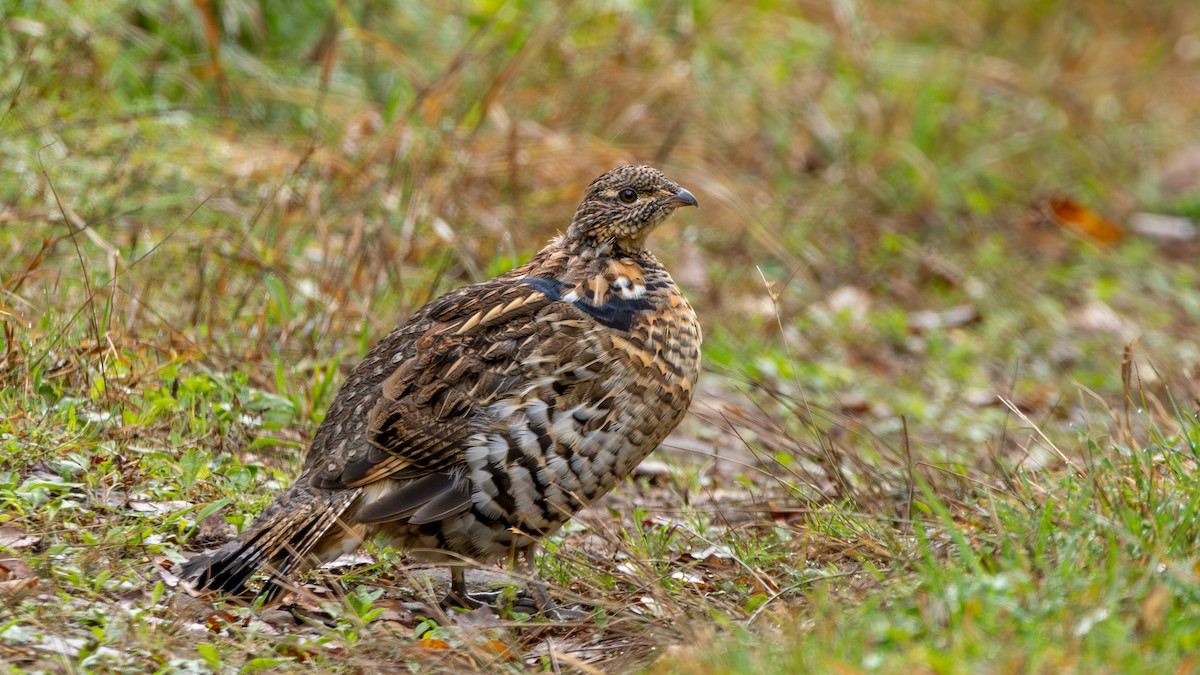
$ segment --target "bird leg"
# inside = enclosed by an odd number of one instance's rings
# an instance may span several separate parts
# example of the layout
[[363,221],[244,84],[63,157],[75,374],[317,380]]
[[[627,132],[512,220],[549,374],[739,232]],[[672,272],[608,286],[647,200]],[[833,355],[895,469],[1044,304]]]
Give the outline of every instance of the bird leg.
[[488,607],[497,610],[504,591],[468,593],[465,581],[465,567],[456,565],[451,567],[451,580],[450,591],[443,600],[442,605],[450,607],[459,607],[473,609],[481,607]]
[[528,583],[527,591],[539,613],[543,613],[556,608],[556,604],[551,598],[545,585],[541,580],[537,572],[535,553],[535,547],[530,547],[513,556],[521,560]]
[[528,584],[526,598],[532,600],[534,613],[551,619],[555,621],[581,621],[589,617],[589,612],[560,606],[551,598],[545,585],[541,580],[536,568],[535,547],[530,547],[521,551],[520,556]]
[[450,568],[451,574],[451,580],[450,591],[441,603],[448,606],[456,606],[470,608],[475,608],[487,603],[482,603],[476,600],[469,595],[466,588],[465,577],[465,568],[459,565],[455,565]]
[[[579,620],[586,617],[588,613],[558,607],[537,574],[534,547],[514,553],[513,567],[520,560],[521,568],[528,581],[528,587],[520,592],[512,605],[512,609],[531,614],[539,614],[557,620]],[[475,608],[483,606],[498,610],[506,591],[467,593],[465,581],[465,567],[455,565],[451,570],[451,585],[450,592],[443,601],[443,605],[460,607]]]

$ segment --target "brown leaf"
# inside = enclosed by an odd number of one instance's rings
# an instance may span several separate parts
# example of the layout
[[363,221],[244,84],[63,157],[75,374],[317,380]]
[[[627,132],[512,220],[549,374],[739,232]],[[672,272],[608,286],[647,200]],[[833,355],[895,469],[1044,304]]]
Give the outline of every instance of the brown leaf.
[[505,660],[514,661],[517,657],[510,649],[507,644],[499,640],[492,639],[485,642],[484,645],[487,649]]
[[230,613],[222,610],[218,610],[209,615],[205,620],[206,625],[212,632],[218,632],[228,625],[236,624],[242,622],[237,617]]
[[1177,196],[1200,188],[1200,145],[1192,145],[1184,148],[1176,153],[1166,161],[1161,173],[1161,189],[1170,196]]
[[766,576],[761,570],[755,569],[756,574],[752,576],[746,575],[735,578],[735,583],[752,587],[754,593],[777,594],[780,590],[779,586],[771,579]]
[[386,598],[375,601],[374,607],[384,609],[375,619],[376,622],[395,623],[410,627],[415,623],[412,612],[405,607],[403,601],[397,599]]
[[405,637],[411,637],[414,633],[414,628],[400,621],[384,620],[380,620],[375,624],[383,627],[395,634]]
[[417,646],[429,650],[434,650],[438,651],[451,649],[451,645],[446,641],[436,638],[423,638],[417,642]]
[[1053,218],[1059,225],[1101,245],[1110,246],[1119,242],[1125,235],[1124,229],[1095,210],[1064,197],[1057,197],[1050,200],[1050,208]]
[[257,614],[258,619],[272,626],[280,629],[284,631],[294,628],[298,623],[295,615],[291,612],[281,609],[262,609]]
[[1138,632],[1144,635],[1159,631],[1164,624],[1171,602],[1171,594],[1165,585],[1159,584],[1150,592],[1141,605],[1137,625]]
[[183,580],[175,574],[167,567],[156,564],[155,567],[166,588],[177,588]]
[[469,626],[476,629],[487,629],[500,627],[501,624],[494,610],[487,606],[480,606],[466,613],[456,615],[456,623],[461,626]]
[[14,557],[8,557],[4,558],[0,558],[0,580],[6,581],[20,579],[30,578],[35,576],[31,567],[22,560]]
[[35,576],[31,576],[3,581],[0,581],[0,597],[7,596],[14,596],[22,593],[26,591],[36,589],[40,582],[40,578]]
[[30,534],[23,528],[18,525],[10,523],[0,526],[0,547],[15,552],[22,551],[35,545],[41,540],[41,535]]

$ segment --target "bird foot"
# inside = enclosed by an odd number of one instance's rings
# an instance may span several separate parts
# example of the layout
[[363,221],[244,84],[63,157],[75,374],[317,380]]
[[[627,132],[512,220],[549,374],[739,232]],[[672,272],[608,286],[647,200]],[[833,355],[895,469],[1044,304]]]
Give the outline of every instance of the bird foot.
[[591,612],[581,609],[571,607],[555,606],[544,608],[540,613],[540,615],[552,621],[559,622],[578,622],[586,620],[591,616]]
[[440,603],[444,607],[453,607],[467,609],[476,609],[482,607],[496,608],[496,597],[500,594],[496,593],[480,593],[472,594],[452,592],[447,593]]
[[536,593],[532,593],[527,589],[523,589],[514,596],[507,590],[491,592],[479,592],[468,594],[448,593],[442,602],[443,606],[473,609],[487,607],[498,612],[506,611],[544,617],[554,621],[579,621],[588,617],[590,613],[583,610],[561,607],[547,596],[539,600]]

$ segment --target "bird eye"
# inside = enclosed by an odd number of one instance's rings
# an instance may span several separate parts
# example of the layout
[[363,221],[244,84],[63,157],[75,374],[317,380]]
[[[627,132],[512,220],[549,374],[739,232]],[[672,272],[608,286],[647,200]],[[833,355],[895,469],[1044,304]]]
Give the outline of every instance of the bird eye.
[[618,194],[618,196],[623,203],[631,203],[635,201],[637,197],[637,192],[631,188],[624,188]]

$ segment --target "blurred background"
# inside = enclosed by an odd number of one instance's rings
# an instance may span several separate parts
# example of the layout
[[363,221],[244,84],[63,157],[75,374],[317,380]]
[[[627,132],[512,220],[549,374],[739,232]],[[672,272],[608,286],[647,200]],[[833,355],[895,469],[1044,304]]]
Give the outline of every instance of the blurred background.
[[[1132,399],[1163,413],[1200,402],[1200,117],[1200,4],[1167,0],[1096,2],[1081,0],[758,1],[390,2],[379,0],[169,0],[9,2],[0,6],[0,301],[10,431],[6,469],[20,469],[65,454],[46,419],[19,415],[33,406],[116,424],[104,440],[227,454],[290,474],[342,376],[371,344],[429,298],[516,266],[566,227],[585,186],[603,171],[628,162],[653,164],[696,195],[702,208],[677,214],[650,241],[702,316],[706,378],[692,416],[672,441],[668,463],[704,462],[725,452],[741,464],[687,474],[687,480],[745,487],[742,499],[776,479],[742,474],[748,464],[805,477],[787,490],[805,505],[903,512],[904,493],[886,479],[911,473],[915,452],[934,483],[994,466],[1062,468],[1070,454],[1029,440],[1116,436],[1110,415]],[[263,483],[234,464],[214,499]],[[234,504],[251,514],[271,492],[268,486]]]
[[703,208],[670,221],[653,244],[703,315],[709,370],[804,387],[823,404],[887,408],[919,419],[943,418],[966,400],[987,403],[990,391],[1022,397],[1029,408],[1057,405],[1078,384],[1106,391],[1120,386],[1120,349],[1134,339],[1171,355],[1166,377],[1195,367],[1197,310],[1195,217],[1200,214],[1200,79],[1200,10],[1187,3],[993,2],[450,2],[179,0],[169,2],[17,3],[4,10],[1,140],[5,310],[24,326],[49,303],[74,311],[90,293],[108,299],[113,336],[148,338],[169,348],[256,362],[277,353],[297,372],[377,338],[433,294],[513,267],[567,225],[584,186],[599,173],[624,162],[652,163],[697,194]]

